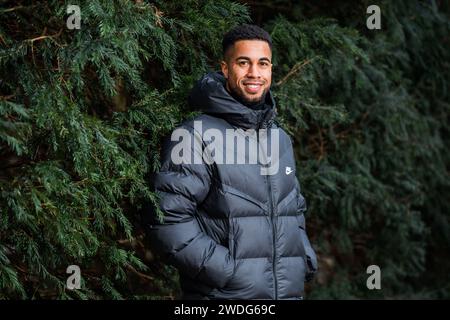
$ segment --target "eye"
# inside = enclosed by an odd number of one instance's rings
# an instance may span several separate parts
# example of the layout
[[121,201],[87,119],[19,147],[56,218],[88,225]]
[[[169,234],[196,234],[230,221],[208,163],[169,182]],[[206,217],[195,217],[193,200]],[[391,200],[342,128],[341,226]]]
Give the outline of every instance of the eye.
[[264,67],[268,67],[269,65],[269,63],[265,61],[261,61],[263,62],[260,62],[260,66]]
[[242,60],[238,62],[239,66],[243,66],[241,67],[248,65],[248,61]]

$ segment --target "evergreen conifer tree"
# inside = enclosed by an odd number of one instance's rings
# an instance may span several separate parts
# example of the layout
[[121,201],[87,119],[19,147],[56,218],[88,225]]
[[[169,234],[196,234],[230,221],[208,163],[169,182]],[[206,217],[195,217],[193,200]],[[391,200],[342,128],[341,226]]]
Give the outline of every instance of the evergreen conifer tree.
[[[1,1],[0,10],[0,299],[20,298],[101,299],[137,299],[174,298],[179,292],[176,272],[151,253],[141,219],[158,200],[149,188],[148,175],[159,168],[160,140],[183,120],[197,112],[188,108],[186,98],[194,82],[205,72],[217,69],[221,56],[221,38],[233,26],[246,22],[258,23],[270,33],[274,42],[274,75],[272,88],[277,101],[280,125],[293,137],[299,176],[308,206],[309,235],[318,255],[320,272],[308,289],[310,298],[412,298],[450,298],[450,224],[449,133],[450,5],[444,1],[381,1],[381,30],[369,30],[366,26],[368,1],[339,1],[330,5],[309,0],[295,5],[293,1],[277,0],[260,3],[204,0],[168,1],[123,0],[35,1]],[[381,267],[383,290],[368,290],[366,268],[373,263]],[[79,265],[81,272],[81,290],[67,290],[68,265]],[[81,12],[81,29],[70,29],[66,26],[68,5],[78,5]]]

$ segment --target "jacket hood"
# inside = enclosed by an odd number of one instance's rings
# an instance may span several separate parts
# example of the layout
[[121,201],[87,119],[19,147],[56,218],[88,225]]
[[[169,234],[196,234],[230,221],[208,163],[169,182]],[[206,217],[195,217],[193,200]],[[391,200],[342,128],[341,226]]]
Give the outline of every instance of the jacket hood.
[[244,105],[231,96],[225,88],[226,80],[222,72],[212,72],[205,75],[196,83],[189,96],[189,104],[193,107],[198,108],[204,113],[215,117],[222,118],[234,126],[246,129],[257,129],[270,127],[276,115],[275,106],[275,101],[270,90],[266,93],[266,107],[262,110],[254,110]]

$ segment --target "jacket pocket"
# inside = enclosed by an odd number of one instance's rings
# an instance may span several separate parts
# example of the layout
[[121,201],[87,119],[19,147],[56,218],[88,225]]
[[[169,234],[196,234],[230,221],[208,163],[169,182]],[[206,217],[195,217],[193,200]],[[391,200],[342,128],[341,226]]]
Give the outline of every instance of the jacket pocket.
[[301,215],[297,215],[297,225],[300,239],[301,243],[302,253],[303,256],[305,261],[306,261],[306,252],[307,250],[305,242],[306,233],[305,226],[305,219],[302,213]]
[[315,253],[311,245],[308,237],[306,231],[304,214],[297,216],[298,221],[298,225],[300,233],[300,237],[302,242],[303,251],[303,255],[305,263],[306,270],[305,281],[311,281],[317,271],[318,266],[317,263],[317,258]]
[[277,207],[277,211],[279,215],[283,213],[284,212],[291,213],[296,212],[298,207],[298,203],[297,190],[293,189],[287,196],[278,203]]
[[267,205],[252,197],[246,194],[241,191],[234,188],[228,185],[222,183],[221,188],[221,192],[224,194],[229,194],[231,195],[239,198],[253,204],[261,209],[265,212],[269,211],[268,210]]

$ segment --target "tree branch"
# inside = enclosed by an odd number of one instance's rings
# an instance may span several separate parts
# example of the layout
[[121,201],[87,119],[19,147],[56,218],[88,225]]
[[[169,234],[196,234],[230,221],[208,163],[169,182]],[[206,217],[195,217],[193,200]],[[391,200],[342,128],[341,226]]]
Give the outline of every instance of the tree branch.
[[4,13],[10,12],[20,9],[24,8],[24,6],[20,5],[18,6],[7,9],[2,10],[1,12]]
[[288,73],[288,74],[284,76],[281,80],[276,83],[277,86],[279,86],[286,82],[287,80],[299,71],[305,66],[311,63],[315,58],[316,57],[309,59],[296,63]]
[[64,29],[60,29],[56,34],[52,35],[43,35],[35,38],[24,40],[27,41],[32,42],[42,40],[48,38],[54,38],[60,36],[63,30]]
[[154,281],[154,278],[148,275],[142,273],[138,271],[132,266],[128,264],[126,265],[127,269],[128,269],[140,277],[150,281]]

